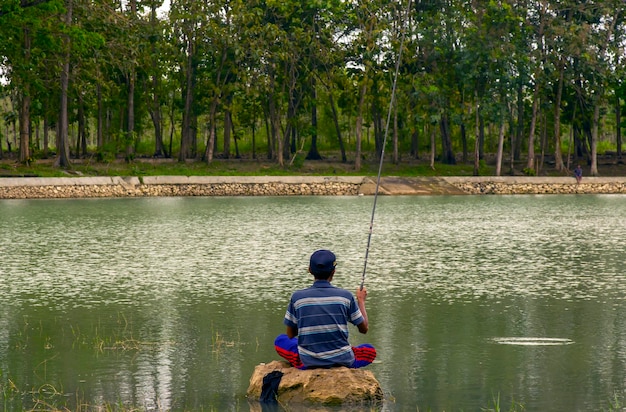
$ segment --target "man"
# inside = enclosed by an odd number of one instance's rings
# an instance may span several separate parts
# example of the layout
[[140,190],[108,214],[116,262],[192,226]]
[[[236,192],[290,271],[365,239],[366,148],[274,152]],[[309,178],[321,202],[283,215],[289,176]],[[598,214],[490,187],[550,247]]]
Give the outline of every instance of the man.
[[583,172],[580,164],[579,164],[574,171],[574,174],[577,182],[579,185],[582,179],[582,174]]
[[335,273],[336,256],[330,250],[318,250],[311,255],[310,260],[309,271],[316,279],[311,287],[297,291],[292,295],[283,322],[286,326],[286,334],[279,335],[275,341],[275,347],[279,355],[284,358],[293,366],[300,369],[340,366],[359,368],[370,364],[376,358],[376,350],[372,345],[366,344],[354,347],[349,344],[348,322],[356,325],[361,333],[365,334],[368,330],[368,320],[365,304],[367,293],[365,288],[356,290],[356,300],[350,291],[333,286],[331,282]]

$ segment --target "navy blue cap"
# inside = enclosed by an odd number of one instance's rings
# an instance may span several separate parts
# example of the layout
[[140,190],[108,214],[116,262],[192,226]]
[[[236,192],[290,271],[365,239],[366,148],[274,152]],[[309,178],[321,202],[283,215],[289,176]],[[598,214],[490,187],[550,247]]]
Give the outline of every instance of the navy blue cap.
[[314,275],[319,274],[329,274],[335,269],[336,263],[336,258],[335,254],[328,250],[317,250],[311,255],[310,260],[310,264],[309,266],[311,271]]

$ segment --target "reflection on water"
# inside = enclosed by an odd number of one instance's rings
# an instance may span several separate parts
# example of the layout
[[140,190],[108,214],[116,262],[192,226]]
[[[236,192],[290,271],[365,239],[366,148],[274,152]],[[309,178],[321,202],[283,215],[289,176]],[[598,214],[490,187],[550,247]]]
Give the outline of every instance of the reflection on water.
[[530,337],[498,337],[493,339],[494,342],[499,344],[514,345],[537,346],[569,345],[574,343],[572,340],[563,338]]
[[[55,388],[57,401],[119,404],[164,410],[248,409],[244,394],[254,365],[276,359],[272,346],[273,337],[283,331],[282,318],[290,292],[311,282],[306,270],[309,253],[318,248],[332,248],[340,260],[334,283],[353,290],[360,282],[372,204],[369,197],[291,197],[287,198],[179,198],[0,201],[0,382],[6,389],[9,379],[21,393],[8,398],[14,408],[26,407],[40,388]],[[626,196],[441,196],[437,197],[379,197],[366,281],[371,329],[366,338],[352,331],[353,343],[372,342],[379,350],[379,362],[371,366],[387,394],[384,410],[479,410],[493,404],[495,394],[504,406],[516,401],[529,410],[608,410],[611,399],[625,395],[626,350],[624,245]]]

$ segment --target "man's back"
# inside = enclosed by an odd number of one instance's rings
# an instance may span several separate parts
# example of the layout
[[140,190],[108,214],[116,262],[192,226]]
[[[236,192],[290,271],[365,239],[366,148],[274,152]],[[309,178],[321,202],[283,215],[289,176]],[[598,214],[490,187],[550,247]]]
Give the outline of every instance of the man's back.
[[297,291],[293,294],[285,317],[285,325],[298,328],[298,348],[302,362],[308,367],[320,367],[338,365],[350,366],[354,361],[354,354],[348,340],[348,323],[359,324],[364,321],[363,317],[352,294],[348,291],[332,286],[327,280],[316,280],[314,284],[309,288]]
[[364,367],[372,363],[376,357],[376,349],[371,345],[366,343],[352,348],[348,341],[348,324],[351,323],[357,326],[360,333],[367,333],[369,325],[365,303],[367,291],[362,285],[356,292],[356,298],[348,291],[331,285],[336,266],[336,257],[331,251],[322,249],[315,252],[310,256],[309,272],[315,279],[313,286],[295,292],[291,297],[283,322],[286,326],[286,333],[277,336],[274,343],[277,353],[295,367],[301,369],[321,367],[344,366],[354,368]]

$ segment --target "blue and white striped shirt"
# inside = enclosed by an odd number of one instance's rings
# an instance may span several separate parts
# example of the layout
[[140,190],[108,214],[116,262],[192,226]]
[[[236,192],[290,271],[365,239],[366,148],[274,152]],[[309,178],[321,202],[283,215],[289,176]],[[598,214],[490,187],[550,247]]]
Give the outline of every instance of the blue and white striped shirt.
[[333,286],[330,282],[323,280],[316,280],[311,287],[295,292],[292,296],[284,318],[284,325],[298,328],[298,349],[301,360],[306,367],[321,367],[341,365],[350,367],[354,361],[354,355],[351,346],[348,341],[348,322],[358,326],[364,319],[353,295],[349,291]]

